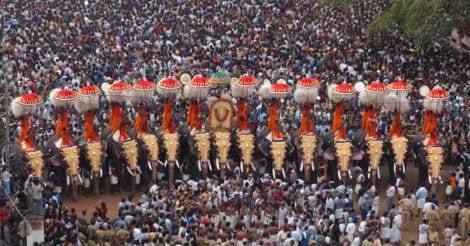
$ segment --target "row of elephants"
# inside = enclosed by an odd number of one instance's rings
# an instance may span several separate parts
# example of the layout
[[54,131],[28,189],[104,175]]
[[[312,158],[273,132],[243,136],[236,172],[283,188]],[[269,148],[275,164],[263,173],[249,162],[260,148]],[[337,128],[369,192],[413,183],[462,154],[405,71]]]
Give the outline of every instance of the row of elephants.
[[[76,91],[65,88],[53,90],[49,96],[57,116],[56,134],[41,148],[37,148],[33,142],[33,132],[30,126],[34,114],[39,108],[41,97],[33,92],[17,97],[12,104],[13,114],[21,120],[21,131],[18,141],[19,152],[28,164],[33,175],[45,179],[53,172],[57,174],[62,184],[71,185],[73,197],[77,197],[78,183],[91,179],[94,193],[109,192],[110,184],[117,179],[122,187],[134,188],[138,185],[154,183],[163,173],[171,188],[177,176],[190,175],[193,179],[216,175],[222,178],[228,173],[237,170],[243,173],[256,172],[260,169],[272,170],[272,176],[286,178],[286,171],[296,170],[304,173],[305,180],[310,181],[312,173],[346,181],[366,169],[371,181],[375,182],[381,177],[380,164],[386,163],[390,178],[405,175],[405,163],[414,162],[419,168],[419,180],[424,183],[428,176],[430,184],[440,180],[440,168],[443,158],[443,151],[437,140],[437,115],[442,111],[441,104],[449,94],[438,87],[430,91],[420,90],[429,102],[423,124],[423,132],[406,136],[402,133],[400,115],[407,111],[406,92],[411,88],[405,81],[399,81],[386,85],[379,82],[372,82],[366,86],[359,81],[353,86],[345,83],[329,85],[327,94],[335,109],[331,132],[321,135],[316,134],[311,117],[312,105],[318,95],[319,81],[310,77],[297,81],[293,97],[301,111],[301,121],[298,132],[282,133],[279,121],[282,101],[292,92],[292,88],[282,79],[273,84],[267,81],[259,87],[256,78],[245,74],[236,80],[218,72],[209,79],[199,75],[192,77],[183,73],[179,79],[165,78],[155,84],[145,79],[133,85],[120,81],[100,86],[108,101],[110,113],[109,128],[99,133],[95,131],[94,113],[99,106],[100,88],[89,84]],[[256,91],[263,99],[268,108],[267,130],[263,134],[254,135],[256,126],[248,121],[249,99]],[[363,108],[361,129],[354,129],[352,136],[346,134],[345,110],[350,110],[346,102],[354,97],[359,92],[359,100]],[[149,119],[146,103],[154,94],[155,89],[163,102],[162,125],[157,132],[150,132],[147,126]],[[73,107],[84,116],[84,136],[80,139],[70,139],[68,116]],[[181,91],[188,104],[187,124],[175,124],[172,112],[173,101],[180,100]],[[381,108],[395,112],[389,136],[377,132],[377,115]],[[133,127],[124,120],[128,100],[137,111]],[[213,98],[208,92],[215,87],[223,88],[230,83],[231,93],[219,93]],[[209,107],[208,115],[201,109],[204,103]]]

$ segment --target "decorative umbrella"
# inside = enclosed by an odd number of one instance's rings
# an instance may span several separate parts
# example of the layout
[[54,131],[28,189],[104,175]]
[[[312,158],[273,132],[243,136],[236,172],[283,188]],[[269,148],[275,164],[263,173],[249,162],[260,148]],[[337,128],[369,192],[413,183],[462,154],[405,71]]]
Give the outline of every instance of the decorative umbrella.
[[121,81],[115,81],[114,83],[110,85],[106,83],[103,83],[102,88],[106,95],[109,102],[114,103],[124,103],[132,91],[133,87],[129,84],[125,82]]
[[[384,103],[384,107],[386,111],[392,112],[396,111],[390,130],[390,138],[396,137],[394,138],[402,137],[401,143],[398,143],[400,141],[396,139],[391,144],[397,143],[396,146],[404,146],[406,138],[403,137],[400,125],[401,125],[400,114],[401,114],[409,110],[409,101],[406,97],[408,93],[411,89],[411,85],[404,81],[399,80],[391,83],[386,86],[389,91],[388,95],[385,96]],[[400,149],[397,147],[395,147],[395,149]],[[401,153],[398,154],[401,156]],[[401,160],[399,163],[401,164]]]
[[169,97],[174,96],[180,93],[180,90],[182,86],[182,83],[178,80],[177,79],[172,77],[167,77],[169,78],[164,78],[159,81],[157,85],[157,92],[161,95],[165,97]]
[[209,80],[209,82],[213,84],[214,85],[225,85],[230,84],[231,80],[230,76],[223,72],[218,72],[213,74],[212,74]]
[[194,128],[197,130],[202,130],[202,106],[200,100],[204,100],[207,96],[210,88],[213,84],[211,82],[201,75],[195,75],[191,81],[185,86],[184,91],[185,96],[191,100],[189,105],[188,112],[187,121],[190,128]]
[[286,84],[286,82],[282,80],[279,80],[279,81],[271,86],[269,90],[273,97],[278,99],[286,97],[288,94],[292,92],[292,88]]
[[297,82],[295,91],[294,96],[295,101],[300,104],[303,104],[308,103],[313,101],[312,98],[316,98],[318,95],[318,88],[320,87],[320,83],[318,80],[311,78],[302,78]]
[[164,132],[170,133],[174,133],[176,129],[176,126],[172,119],[172,102],[171,98],[177,96],[181,91],[182,84],[178,79],[171,77],[167,77],[169,78],[164,78],[159,81],[157,85],[157,89],[158,93],[166,99],[164,103],[164,107],[162,121],[162,127]]
[[75,107],[80,113],[84,113],[91,110],[97,109],[99,106],[99,96],[101,92],[99,88],[96,86],[92,85],[88,85],[79,89],[78,93],[80,97],[79,98],[75,103]]
[[[445,102],[449,97],[449,93],[443,89],[439,86],[435,86],[430,92],[426,86],[420,87],[420,91],[425,98],[423,104],[424,109],[426,110],[424,118],[423,129],[423,133],[428,136],[434,132],[437,134],[437,126],[438,122],[437,117],[442,112],[445,107]],[[437,136],[435,136],[435,140],[437,141]]]
[[144,79],[139,81],[133,86],[134,90],[134,100],[141,103],[145,102],[149,97],[153,96],[154,90],[156,89],[156,85],[152,82],[148,80]]
[[56,89],[51,91],[50,95],[50,99],[53,104],[55,107],[59,107],[68,108],[74,105],[75,100],[79,99],[79,94],[75,91],[70,89],[64,88],[66,89]]
[[20,117],[27,114],[34,114],[37,110],[38,106],[42,103],[42,98],[38,94],[32,93],[28,93],[16,98],[15,98],[12,104],[12,111],[13,113],[16,117]]
[[253,93],[256,89],[258,82],[255,77],[251,76],[252,75],[244,74],[246,75],[242,75],[239,79],[234,79],[234,80],[231,86],[232,88],[232,93],[234,97],[245,98],[253,94]]
[[329,99],[335,103],[339,103],[345,100],[348,100],[352,98],[357,91],[356,91],[352,85],[344,82],[345,83],[337,84],[333,84],[328,87],[328,95]]
[[407,91],[411,90],[411,85],[404,81],[399,80],[391,83],[387,85],[387,89],[390,91],[395,92],[409,92]]

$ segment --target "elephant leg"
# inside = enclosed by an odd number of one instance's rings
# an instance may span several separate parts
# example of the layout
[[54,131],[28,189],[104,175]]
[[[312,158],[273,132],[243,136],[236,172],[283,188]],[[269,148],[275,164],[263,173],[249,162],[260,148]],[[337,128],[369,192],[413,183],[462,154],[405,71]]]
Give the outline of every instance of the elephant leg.
[[157,179],[157,167],[158,162],[157,161],[153,161],[151,162],[152,168],[151,180],[151,184],[152,184],[156,183]]
[[71,177],[72,194],[72,198],[75,203],[78,199],[78,179],[77,181],[78,177],[76,176],[72,176],[74,177]]
[[207,161],[201,161],[202,165],[202,171],[203,177],[205,180],[208,176],[208,165]]
[[105,193],[110,193],[111,191],[111,184],[110,180],[111,178],[110,176],[106,176],[104,179]]
[[305,168],[304,166],[304,178],[306,183],[309,183],[311,178],[311,169],[309,168]]
[[175,165],[174,161],[170,161],[169,164],[169,178],[168,183],[169,181],[169,187],[170,189],[174,189],[174,171],[175,171],[174,169]]
[[93,192],[95,196],[98,196],[99,194],[99,190],[100,176],[99,172],[93,172],[93,188],[94,192]]

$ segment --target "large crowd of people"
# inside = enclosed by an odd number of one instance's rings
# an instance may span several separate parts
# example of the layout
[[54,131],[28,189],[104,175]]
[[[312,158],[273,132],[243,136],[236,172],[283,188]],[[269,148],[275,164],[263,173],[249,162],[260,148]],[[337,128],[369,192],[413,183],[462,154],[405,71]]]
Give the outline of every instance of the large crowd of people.
[[[380,80],[385,83],[401,78],[412,84],[413,88],[409,95],[411,107],[405,118],[406,125],[416,129],[421,125],[422,99],[418,92],[419,87],[439,85],[451,93],[445,112],[439,119],[441,141],[446,151],[446,164],[452,166],[448,199],[444,204],[431,195],[418,192],[422,187],[402,188],[398,182],[382,200],[387,203],[386,209],[379,209],[379,197],[375,187],[364,184],[355,194],[349,186],[321,181],[312,185],[295,181],[280,183],[263,176],[246,179],[202,180],[191,186],[182,183],[173,192],[164,187],[153,188],[140,198],[126,199],[119,205],[119,217],[107,218],[105,205],[100,204],[91,221],[84,214],[64,207],[60,200],[61,179],[54,179],[45,187],[28,178],[26,169],[18,168],[2,171],[2,201],[9,197],[16,197],[18,208],[45,214],[46,240],[55,244],[107,245],[117,240],[138,244],[172,245],[207,240],[216,245],[244,244],[271,245],[309,245],[312,240],[318,245],[350,244],[355,245],[404,244],[400,238],[401,228],[406,227],[406,221],[421,213],[425,214],[423,222],[419,227],[419,242],[437,246],[442,239],[452,245],[465,245],[469,223],[469,207],[463,202],[468,183],[470,124],[469,120],[470,60],[468,54],[455,51],[442,41],[418,54],[399,31],[366,39],[365,32],[368,23],[389,4],[389,0],[372,0],[358,1],[347,11],[324,6],[313,0],[300,1],[222,0],[171,1],[139,0],[53,1],[13,0],[0,2],[0,38],[2,61],[0,65],[0,88],[13,97],[32,91],[46,97],[53,88],[64,86],[77,89],[88,83],[99,85],[102,81],[119,79],[130,82],[145,78],[156,81],[163,77],[200,73],[207,76],[217,71],[224,71],[235,77],[248,72],[261,80],[284,78],[291,84],[303,77],[316,77],[322,82],[321,95],[316,105],[315,124],[319,135],[328,132],[331,122],[331,106],[326,97],[326,86],[332,83]],[[54,133],[55,123],[53,107],[46,101],[35,116],[34,129],[35,142],[42,147]],[[19,242],[25,239],[24,223],[12,207],[0,211],[3,240]],[[299,111],[291,99],[287,99],[281,112],[282,126],[287,135],[298,127]],[[261,132],[266,119],[267,109],[260,98],[253,96],[250,100],[253,109],[250,113],[250,120]],[[150,127],[154,130],[160,126],[162,102],[156,99],[151,106]],[[109,115],[104,96],[95,124],[100,131],[106,128]],[[78,113],[71,116],[71,131],[74,138],[82,137],[82,121]],[[1,128],[11,127],[10,142],[15,141],[20,126],[3,114]],[[390,118],[382,114],[377,125],[384,137],[388,130]],[[185,101],[177,100],[175,107],[181,108],[175,116],[178,122],[185,122]],[[436,209],[445,223],[436,223]],[[19,165],[19,160],[12,156],[12,165]],[[128,107],[129,115],[135,115],[134,108]],[[351,110],[349,118],[360,111]],[[11,214],[4,222],[4,214]]]

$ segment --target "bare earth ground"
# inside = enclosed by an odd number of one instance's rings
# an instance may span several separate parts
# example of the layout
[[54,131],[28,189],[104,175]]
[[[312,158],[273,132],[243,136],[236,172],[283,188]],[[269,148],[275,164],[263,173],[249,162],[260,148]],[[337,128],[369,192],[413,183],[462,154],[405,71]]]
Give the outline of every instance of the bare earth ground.
[[[78,213],[84,209],[88,209],[88,215],[90,218],[98,201],[105,201],[108,206],[108,217],[113,217],[117,216],[117,205],[122,198],[126,198],[134,193],[128,192],[121,192],[121,193],[114,195],[109,194],[103,195],[97,197],[92,195],[79,197],[78,201],[74,202],[72,201],[71,197],[65,197],[64,200],[65,205],[69,208],[76,208]],[[408,223],[406,229],[402,228],[402,244],[405,244],[412,240],[418,241],[418,227],[421,221],[421,218],[414,217],[410,223]],[[382,175],[380,197],[380,211],[384,211],[386,204],[385,192],[386,182],[389,176],[388,171],[386,166],[382,166],[381,171]],[[413,165],[407,165],[406,182],[412,187],[416,190],[418,182],[417,178],[418,176],[418,169]],[[440,185],[438,189],[437,195],[443,202],[444,196],[444,186]],[[444,181],[449,174],[447,168],[444,168],[443,173],[443,179]],[[133,196],[137,199],[140,197],[140,193],[137,193]]]

